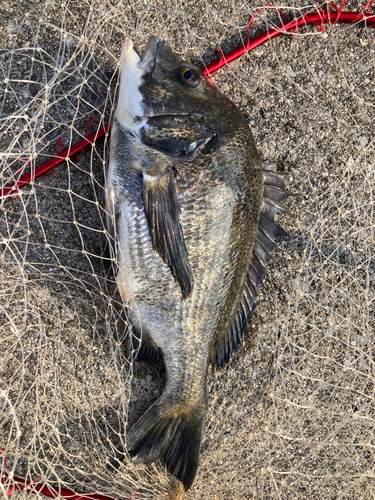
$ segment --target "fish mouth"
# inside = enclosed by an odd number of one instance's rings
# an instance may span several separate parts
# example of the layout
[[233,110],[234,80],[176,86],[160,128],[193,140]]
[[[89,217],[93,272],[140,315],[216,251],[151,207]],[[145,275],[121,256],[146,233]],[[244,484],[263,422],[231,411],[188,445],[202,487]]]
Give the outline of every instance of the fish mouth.
[[125,64],[127,60],[131,59],[133,65],[135,64],[139,69],[143,71],[151,74],[155,66],[155,61],[157,50],[158,45],[160,40],[157,36],[151,35],[148,40],[146,44],[145,48],[141,57],[136,49],[135,49],[133,41],[130,39],[126,39],[123,44],[121,53],[120,62],[120,69]]
[[148,40],[142,56],[140,61],[137,67],[143,70],[147,73],[152,73],[154,69],[155,65],[155,61],[157,49],[160,40],[156,35],[151,35]]
[[138,55],[136,51],[134,49],[134,44],[132,40],[130,39],[126,39],[123,44],[120,60],[120,67],[122,67],[127,59],[128,59],[130,53],[134,50],[134,52]]
[[[143,71],[147,74],[152,74],[155,68],[156,58],[159,43],[161,43],[159,37],[154,35],[150,35],[147,42],[141,58],[137,65],[138,68]],[[175,113],[168,109],[168,113],[155,113],[150,103],[145,110],[145,113],[143,114],[143,118],[165,118],[179,116],[184,116],[189,114],[179,111]]]
[[123,101],[119,103],[123,110],[122,117],[119,121],[123,124],[124,128],[133,131],[138,131],[139,127],[136,122],[141,122],[150,118],[163,118],[188,115],[189,113],[182,111],[174,111],[169,109],[162,113],[160,109],[155,109],[152,103],[145,100],[140,90],[145,75],[151,75],[155,68],[157,52],[159,43],[162,43],[158,36],[152,35],[149,37],[141,57],[135,48],[132,40],[126,39],[123,44],[120,60],[120,68],[122,84],[120,86],[123,91]]

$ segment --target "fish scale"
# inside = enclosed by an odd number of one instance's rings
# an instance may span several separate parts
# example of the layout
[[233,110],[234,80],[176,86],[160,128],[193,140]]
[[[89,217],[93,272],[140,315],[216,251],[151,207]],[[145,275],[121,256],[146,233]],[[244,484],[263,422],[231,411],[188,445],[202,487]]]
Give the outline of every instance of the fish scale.
[[[245,118],[230,100],[221,94],[196,66],[180,60],[157,37],[151,36],[140,59],[129,39],[125,42],[121,57],[119,97],[112,128],[109,166],[107,176],[108,233],[114,236],[113,255],[117,261],[116,279],[122,299],[127,303],[137,358],[152,362],[162,359],[166,370],[166,384],[162,394],[128,432],[126,438],[126,448],[135,463],[148,463],[163,457],[169,472],[177,477],[187,490],[192,484],[198,468],[205,416],[208,404],[206,383],[209,363],[221,366],[227,362],[241,341],[254,308],[259,287],[266,272],[266,264],[276,246],[275,239],[286,234],[273,219],[286,195],[283,180],[276,172],[275,164],[261,161]],[[111,469],[118,467],[125,453],[121,447],[109,465]]]

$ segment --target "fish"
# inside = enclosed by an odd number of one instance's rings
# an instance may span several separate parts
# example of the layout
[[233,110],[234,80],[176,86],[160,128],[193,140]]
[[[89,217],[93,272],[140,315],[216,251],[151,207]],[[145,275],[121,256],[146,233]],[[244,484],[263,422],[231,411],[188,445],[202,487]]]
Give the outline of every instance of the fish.
[[[282,202],[288,197],[282,176],[277,173],[277,163],[263,161],[258,152],[247,120],[238,108],[194,64],[180,59],[157,36],[151,35],[141,57],[130,40],[124,41],[120,61],[120,78],[110,140],[110,152],[106,183],[106,208],[108,233],[116,266],[115,279],[122,301],[127,305],[133,350],[139,359],[152,363],[161,359],[165,366],[166,380],[163,392],[126,435],[126,448],[134,463],[151,463],[159,458],[163,459],[169,472],[182,482],[186,491],[192,486],[198,468],[206,412],[208,407],[207,378],[210,363],[220,368],[227,363],[241,342],[254,309],[259,287],[266,273],[266,265],[277,245],[276,239],[288,235],[275,220],[275,214],[283,210]],[[119,465],[125,452],[121,447],[108,465],[115,470]]]

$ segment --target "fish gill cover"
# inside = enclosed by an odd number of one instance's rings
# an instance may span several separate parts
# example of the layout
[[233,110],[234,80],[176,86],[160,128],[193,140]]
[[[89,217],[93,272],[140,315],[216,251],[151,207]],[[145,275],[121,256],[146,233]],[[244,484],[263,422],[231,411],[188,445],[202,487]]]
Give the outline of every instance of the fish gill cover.
[[[209,403],[198,476],[185,498],[320,498],[373,498],[375,470],[373,459],[374,414],[374,215],[375,157],[374,150],[375,32],[366,25],[344,26],[334,25],[322,32],[301,27],[293,36],[283,35],[228,66],[214,78],[215,85],[240,107],[249,122],[262,158],[284,161],[283,173],[288,189],[302,195],[288,202],[289,212],[278,217],[292,238],[281,241],[260,293],[248,334],[228,366],[220,370],[210,369],[208,380]],[[41,484],[82,492],[97,492],[115,498],[172,498],[173,479],[165,473],[163,464],[135,465],[128,458],[115,476],[104,465],[128,430],[161,393],[164,382],[162,371],[142,363],[133,363],[123,348],[127,314],[116,291],[109,263],[103,260],[105,167],[108,151],[108,138],[87,149],[82,155],[56,167],[53,176],[40,178],[21,190],[17,199],[1,199],[0,232],[1,351],[0,362],[0,447],[8,460],[0,459],[1,472]],[[261,6],[248,3],[171,2],[167,10],[164,2],[64,2],[51,1],[2,3],[0,143],[3,185],[55,155],[57,140],[62,137],[58,152],[82,139],[89,115],[101,125],[109,123],[114,109],[120,49],[124,38],[132,38],[142,51],[150,33],[155,33],[181,57],[201,65],[214,60],[216,45],[225,53],[245,39],[248,19]],[[253,36],[281,23],[278,11],[260,12],[251,30]],[[309,8],[303,1],[274,4],[293,19]],[[365,5],[352,1],[345,8],[360,11]],[[13,489],[12,482],[2,486],[5,494]],[[98,127],[91,122],[88,135]]]

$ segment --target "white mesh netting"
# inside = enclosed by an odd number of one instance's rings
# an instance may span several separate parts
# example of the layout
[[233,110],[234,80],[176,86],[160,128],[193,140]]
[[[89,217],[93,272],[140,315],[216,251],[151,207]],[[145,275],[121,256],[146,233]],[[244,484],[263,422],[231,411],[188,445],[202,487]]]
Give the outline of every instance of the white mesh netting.
[[[287,188],[301,195],[288,202],[289,213],[278,219],[292,237],[281,242],[261,291],[249,333],[227,367],[209,372],[209,402],[200,467],[187,499],[373,499],[375,485],[374,446],[374,253],[374,187],[375,30],[363,24],[329,26],[323,33],[314,28],[300,28],[294,36],[282,35],[222,69],[213,82],[240,107],[250,122],[262,158],[283,161]],[[0,200],[0,445],[0,472],[37,483],[82,492],[96,492],[116,498],[178,498],[183,495],[160,463],[137,467],[128,460],[115,476],[105,469],[106,461],[124,438],[124,433],[162,392],[164,372],[141,363],[130,363],[123,347],[126,333],[126,313],[114,285],[108,259],[103,259],[105,166],[109,144],[108,136],[85,149],[82,156],[57,165],[52,176],[39,178],[19,191],[18,196]],[[59,137],[64,149],[82,139],[90,115],[89,134],[110,122],[114,104],[121,41],[131,37],[141,50],[150,34],[156,34],[181,56],[203,65],[214,59],[216,44],[225,52],[239,45],[250,17],[260,6],[240,1],[210,3],[206,0],[180,1],[116,1],[10,0],[1,3],[0,106],[1,187],[54,156]],[[260,12],[250,33],[257,34],[281,22],[276,11]],[[300,15],[304,2],[276,3],[290,17]],[[28,492],[12,492],[14,498],[37,498]],[[359,11],[365,6],[353,0],[345,8]],[[1,485],[3,496],[15,486]]]

